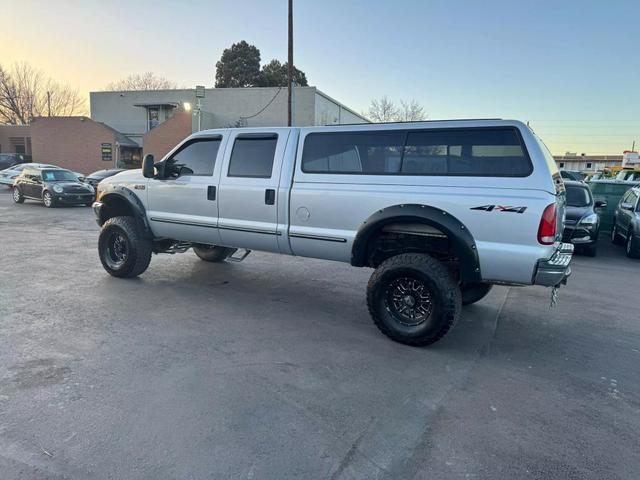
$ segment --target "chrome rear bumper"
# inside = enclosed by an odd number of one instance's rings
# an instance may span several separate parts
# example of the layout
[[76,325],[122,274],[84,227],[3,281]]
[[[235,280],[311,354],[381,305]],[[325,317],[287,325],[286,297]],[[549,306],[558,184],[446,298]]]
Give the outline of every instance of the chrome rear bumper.
[[567,279],[571,274],[570,264],[574,249],[574,245],[567,243],[561,243],[559,247],[549,259],[545,260],[539,260],[534,278],[533,284],[551,287],[566,283]]

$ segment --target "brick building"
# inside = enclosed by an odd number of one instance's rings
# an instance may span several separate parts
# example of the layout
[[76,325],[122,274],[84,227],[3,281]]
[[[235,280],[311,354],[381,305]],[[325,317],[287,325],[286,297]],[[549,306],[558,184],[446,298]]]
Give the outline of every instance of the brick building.
[[97,170],[108,168],[139,168],[141,161],[141,149],[137,143],[107,125],[82,116],[76,117],[39,117],[33,120],[30,126],[31,130],[31,145],[33,161],[41,163],[49,163],[87,174]]
[[192,115],[188,112],[181,111],[144,134],[143,139],[143,154],[153,154],[155,159],[159,160],[185,138],[192,133]]
[[0,153],[19,153],[29,155],[31,154],[31,139],[30,126],[26,125],[0,125]]

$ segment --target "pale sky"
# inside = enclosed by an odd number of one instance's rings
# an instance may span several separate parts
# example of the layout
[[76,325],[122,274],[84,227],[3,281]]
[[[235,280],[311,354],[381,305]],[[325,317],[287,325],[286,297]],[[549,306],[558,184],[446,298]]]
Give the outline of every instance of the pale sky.
[[[640,2],[617,0],[548,1],[478,0],[294,0],[295,65],[305,72],[310,83],[359,112],[367,109],[371,99],[386,95],[395,100],[413,98],[423,104],[431,119],[497,117],[529,121],[554,153],[619,154],[635,140],[640,142]],[[244,39],[260,48],[263,64],[274,58],[286,61],[286,0],[192,0],[174,1],[152,0],[0,0],[3,21],[0,30],[0,63],[7,66],[16,61],[26,61],[57,80],[77,87],[82,93],[102,89],[108,83],[132,73],[152,71],[188,88],[200,84],[214,86],[215,64],[224,48]]]

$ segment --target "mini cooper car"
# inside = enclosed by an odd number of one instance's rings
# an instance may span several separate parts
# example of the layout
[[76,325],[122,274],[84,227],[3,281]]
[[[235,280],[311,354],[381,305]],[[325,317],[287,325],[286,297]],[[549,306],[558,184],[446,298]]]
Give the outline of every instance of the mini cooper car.
[[24,169],[14,182],[13,187],[13,200],[17,203],[23,203],[27,199],[42,201],[45,206],[50,208],[60,204],[72,205],[77,204],[90,206],[95,196],[95,190],[91,186],[81,182],[73,172],[58,168],[36,168],[30,167]]

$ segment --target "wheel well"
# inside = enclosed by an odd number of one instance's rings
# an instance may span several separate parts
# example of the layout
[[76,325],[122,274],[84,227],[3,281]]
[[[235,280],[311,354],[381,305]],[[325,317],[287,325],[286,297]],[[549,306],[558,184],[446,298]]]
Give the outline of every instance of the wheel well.
[[102,224],[111,218],[119,216],[135,216],[135,212],[131,204],[124,198],[118,195],[111,195],[102,200],[102,207],[100,210],[100,223]]
[[366,250],[366,265],[375,268],[387,259],[398,254],[409,253],[426,253],[446,264],[455,271],[460,259],[456,256],[454,244],[444,231],[425,223],[415,222],[404,222],[383,225],[372,233],[367,243]]

